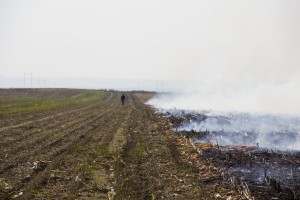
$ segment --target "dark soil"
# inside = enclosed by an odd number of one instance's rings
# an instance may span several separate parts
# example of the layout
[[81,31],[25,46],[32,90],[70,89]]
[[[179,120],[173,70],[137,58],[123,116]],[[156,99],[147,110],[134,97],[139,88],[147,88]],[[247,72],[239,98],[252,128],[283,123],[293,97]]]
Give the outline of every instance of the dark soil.
[[[146,93],[127,92],[125,106],[121,105],[119,92],[105,92],[99,100],[81,104],[71,107],[62,107],[38,113],[18,113],[15,118],[10,114],[8,118],[9,123],[3,124],[0,130],[0,199],[246,199],[230,186],[219,181],[222,174],[209,160],[202,158],[189,142],[172,131],[169,123],[152,109],[143,103],[154,94]],[[43,95],[37,90],[31,90],[28,95],[35,96]],[[70,95],[62,92],[57,95]],[[18,91],[12,91],[17,95]],[[5,115],[1,119],[6,120]]]

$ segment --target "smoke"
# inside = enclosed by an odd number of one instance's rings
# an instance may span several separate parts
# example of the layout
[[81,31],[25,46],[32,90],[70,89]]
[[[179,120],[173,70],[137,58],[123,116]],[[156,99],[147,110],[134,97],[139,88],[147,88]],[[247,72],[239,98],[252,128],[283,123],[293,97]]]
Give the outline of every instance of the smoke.
[[207,130],[211,133],[204,138],[199,142],[212,142],[221,145],[254,145],[259,144],[260,147],[283,150],[300,150],[300,104],[300,96],[297,88],[300,84],[298,78],[300,73],[295,73],[288,81],[276,83],[253,82],[254,86],[243,87],[242,85],[234,85],[229,86],[220,82],[216,79],[216,85],[212,83],[208,89],[205,85],[201,85],[197,88],[192,87],[183,92],[158,94],[147,103],[157,108],[176,110],[181,109],[204,113],[209,117],[202,122],[198,120],[189,122],[178,128],[179,131],[191,131],[189,130],[203,131]]
[[171,40],[178,46],[169,45],[168,51],[176,55],[169,59],[166,65],[172,67],[169,72],[175,79],[180,80],[179,84],[170,86],[175,94],[170,98],[165,95],[159,96],[149,102],[154,105],[166,108],[199,109],[229,111],[262,112],[269,113],[300,114],[300,92],[299,88],[300,82],[300,18],[299,14],[300,2],[292,0],[286,1],[279,0],[273,1],[236,1],[232,0],[218,4],[214,1],[205,1],[205,8],[211,12],[202,12],[202,19],[199,23],[203,30],[194,32],[191,37],[198,35],[193,42],[187,39],[180,42]]
[[300,117],[284,115],[277,115],[252,113],[234,112],[197,111],[170,109],[156,109],[167,118],[174,120],[174,117],[180,119],[185,119],[180,126],[176,126],[176,131],[180,132],[184,131],[185,132],[195,131],[199,133],[199,136],[191,135],[194,139],[195,142],[214,143],[222,146],[235,145],[257,146],[269,149],[287,151],[293,150],[300,151]]
[[170,46],[169,52],[176,52],[176,56],[172,57],[166,65],[174,67],[168,72],[181,82],[170,85],[170,93],[159,94],[147,102],[157,108],[191,110],[208,113],[208,118],[203,121],[190,122],[182,126],[180,130],[205,129],[211,132],[203,141],[216,141],[221,145],[254,145],[258,142],[261,147],[271,148],[300,150],[300,122],[299,118],[300,112],[300,36],[300,1],[291,0],[285,1],[281,0],[269,1],[241,1],[229,0],[216,3],[216,1],[204,1],[206,8],[209,12],[201,12],[203,21],[198,21],[202,29],[195,32],[190,36],[198,35],[193,42],[186,40],[173,41],[176,46]]
[[300,94],[299,89],[300,82],[298,78],[300,74],[295,73],[295,75],[285,82],[281,83],[269,83],[253,81],[253,85],[237,84],[232,84],[226,85],[226,82],[222,82],[216,79],[212,79],[213,84],[209,81],[204,83],[194,82],[193,84],[187,83],[185,88],[180,91],[158,94],[152,99],[148,103],[158,108],[173,109],[171,108],[197,110],[203,110],[226,111],[230,112],[234,111],[239,112],[264,113],[298,115],[300,114]]
[[184,130],[188,131],[192,130],[201,131],[207,130],[211,133],[199,142],[213,142],[222,145],[255,145],[258,143],[260,147],[283,150],[300,150],[300,116],[299,93],[297,89],[299,82],[297,78],[299,74],[295,73],[289,81],[283,83],[273,84],[268,84],[264,83],[258,84],[254,82],[255,87],[249,87],[243,90],[243,88],[238,86],[232,88],[221,83],[216,80],[220,85],[212,90],[200,85],[201,90],[193,88],[183,92],[159,94],[147,102],[155,108],[176,110],[180,109],[185,110],[191,110],[194,112],[204,113],[209,117],[205,120],[188,122],[178,129],[180,131]]
[[272,149],[287,150],[300,150],[300,117],[264,115],[241,113],[224,113],[221,115],[216,115],[212,113],[209,113],[208,117],[203,120],[190,122],[178,128],[178,131],[188,131],[192,130],[199,131],[204,131],[208,130],[210,133],[204,138],[197,142],[210,142],[217,143],[220,145],[250,145],[254,146],[258,145],[261,147]]

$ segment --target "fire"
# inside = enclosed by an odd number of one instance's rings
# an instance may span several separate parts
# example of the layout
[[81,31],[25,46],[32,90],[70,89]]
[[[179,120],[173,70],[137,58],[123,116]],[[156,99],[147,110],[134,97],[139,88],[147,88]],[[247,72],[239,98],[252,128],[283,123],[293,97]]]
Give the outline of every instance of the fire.
[[236,145],[226,146],[219,146],[218,144],[206,143],[199,143],[195,145],[200,149],[203,149],[214,148],[225,151],[232,150],[246,151],[250,151],[259,148],[256,146],[247,145],[241,146]]

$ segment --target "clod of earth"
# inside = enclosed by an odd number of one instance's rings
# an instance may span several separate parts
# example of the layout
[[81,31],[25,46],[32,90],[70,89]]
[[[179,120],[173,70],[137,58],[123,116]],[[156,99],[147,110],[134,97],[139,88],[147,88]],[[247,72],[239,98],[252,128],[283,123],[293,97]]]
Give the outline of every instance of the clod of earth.
[[[243,189],[244,194],[240,194],[229,183],[222,179],[222,173],[216,164],[216,160],[209,154],[211,148],[200,148],[171,130],[170,123],[166,120],[152,108],[144,104],[146,100],[152,97],[154,93],[140,92],[129,92],[125,93],[127,101],[125,105],[121,105],[120,98],[121,93],[112,91],[57,89],[30,89],[6,90],[0,89],[0,160],[0,199],[155,199],[214,199],[216,195],[222,199],[242,199],[250,191]],[[178,125],[184,120],[194,119],[193,114],[182,119],[174,119]],[[216,159],[224,154],[220,153],[215,155]],[[298,176],[294,171],[292,176]],[[252,187],[247,183],[251,192]],[[199,155],[200,149],[203,155]],[[281,186],[282,191],[286,189]]]

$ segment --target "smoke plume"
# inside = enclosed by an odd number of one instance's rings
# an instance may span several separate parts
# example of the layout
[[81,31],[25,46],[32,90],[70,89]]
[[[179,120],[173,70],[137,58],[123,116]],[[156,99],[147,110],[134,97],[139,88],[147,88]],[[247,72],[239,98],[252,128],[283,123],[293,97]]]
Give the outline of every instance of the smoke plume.
[[229,111],[263,112],[270,113],[299,114],[300,112],[300,66],[300,15],[298,11],[300,7],[300,2],[294,0],[284,1],[280,0],[270,1],[236,1],[232,0],[217,4],[216,1],[204,1],[205,7],[211,12],[202,12],[201,20],[198,21],[202,29],[190,34],[194,41],[187,40],[172,40],[177,46],[170,45],[168,50],[173,55],[172,59],[167,55],[163,58],[168,60],[165,66],[171,66],[169,73],[176,79],[181,81],[178,85],[174,84],[169,87],[177,94],[170,98],[165,95],[154,98],[150,103],[159,106],[172,108],[173,107],[185,109],[201,109]]

